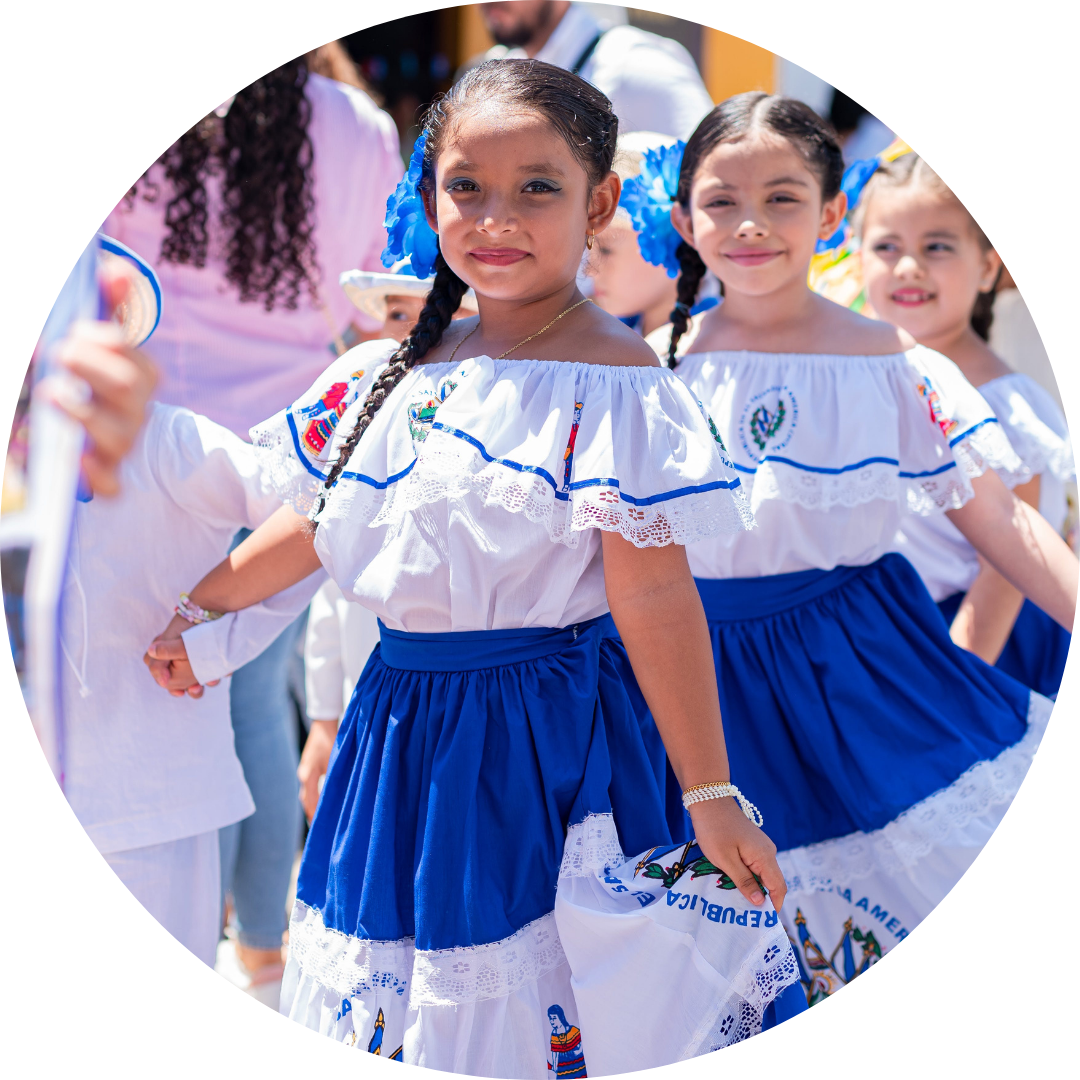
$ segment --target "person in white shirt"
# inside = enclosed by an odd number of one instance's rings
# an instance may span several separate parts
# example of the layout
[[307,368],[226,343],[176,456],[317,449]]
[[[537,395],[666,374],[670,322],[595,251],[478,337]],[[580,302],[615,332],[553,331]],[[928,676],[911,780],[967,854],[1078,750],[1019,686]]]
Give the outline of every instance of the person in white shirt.
[[480,5],[484,24],[497,42],[484,59],[532,57],[572,71],[600,89],[609,99],[623,131],[653,131],[685,140],[714,105],[691,56],[680,43],[625,24],[604,29],[585,6],[565,0],[515,0]]
[[[65,793],[75,814],[108,863],[144,907],[187,948],[212,967],[220,931],[220,869],[218,829],[247,817],[255,808],[233,743],[228,687],[193,688],[191,698],[163,696],[139,661],[148,634],[154,632],[192,578],[221,559],[239,527],[255,528],[281,505],[262,475],[251,447],[231,432],[185,409],[154,403],[131,450],[118,467],[118,496],[111,499],[97,497],[78,505],[62,601],[60,694],[67,721]],[[185,637],[193,669],[204,684],[213,683],[258,654],[302,610],[324,576],[316,574],[255,610],[192,629]]]
[[309,612],[304,650],[306,713],[311,722],[299,764],[300,799],[309,822],[313,818],[341,718],[372,650],[379,640],[378,620],[370,610],[347,600],[333,580],[326,580],[313,598]]

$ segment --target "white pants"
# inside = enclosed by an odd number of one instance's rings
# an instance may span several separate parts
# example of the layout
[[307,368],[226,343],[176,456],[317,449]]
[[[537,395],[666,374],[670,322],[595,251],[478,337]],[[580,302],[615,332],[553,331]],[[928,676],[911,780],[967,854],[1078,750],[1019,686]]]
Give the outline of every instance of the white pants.
[[129,890],[150,914],[184,946],[212,968],[220,933],[220,862],[218,830],[165,843],[104,854],[106,861]]

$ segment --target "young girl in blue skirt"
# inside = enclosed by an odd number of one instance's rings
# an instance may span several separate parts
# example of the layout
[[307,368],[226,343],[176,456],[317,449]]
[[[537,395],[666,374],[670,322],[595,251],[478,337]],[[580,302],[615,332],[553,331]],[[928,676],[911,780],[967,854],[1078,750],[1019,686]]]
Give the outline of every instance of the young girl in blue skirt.
[[[811,1004],[857,976],[909,933],[963,874],[1000,820],[1025,774],[1050,712],[1050,702],[952,643],[936,606],[910,563],[891,550],[899,522],[906,514],[946,515],[977,552],[1065,629],[1071,629],[1077,582],[1077,561],[1041,515],[1014,497],[993,470],[1021,468],[993,412],[952,362],[890,325],[867,319],[811,292],[806,275],[816,241],[834,235],[846,212],[841,151],[829,126],[801,102],[751,92],[725,101],[703,120],[684,148],[671,211],[682,269],[672,327],[652,341],[709,413],[747,491],[757,525],[753,532],[710,537],[687,547],[708,618],[733,775],[755,791],[789,887],[782,917],[799,957],[802,983]],[[724,284],[722,305],[688,322],[686,315],[706,267]]]
[[[854,220],[861,237],[861,262],[870,303],[876,316],[904,329],[918,341],[951,358],[989,404],[1024,466],[1020,471],[1001,475],[1017,496],[1038,509],[1060,533],[1067,517],[1066,484],[1076,475],[1066,420],[1053,398],[1031,378],[1011,370],[987,345],[994,291],[1002,264],[988,239],[956,197],[920,157],[911,152],[879,167],[864,188]],[[906,517],[899,549],[915,567],[951,626],[952,638],[1031,688],[1049,697],[1057,694],[1072,636],[987,564],[947,517]]]
[[[324,565],[345,594],[378,614],[381,636],[342,722],[300,871],[281,1009],[299,1022],[373,1053],[443,1070],[502,1077],[601,1075],[670,1063],[753,1035],[787,987],[786,1012],[802,1007],[796,961],[777,915],[786,888],[760,817],[729,776],[707,624],[684,552],[689,542],[740,531],[752,524],[739,484],[699,402],[634,332],[581,297],[575,282],[581,256],[616,213],[620,183],[611,169],[618,124],[606,98],[578,77],[537,61],[496,61],[475,67],[429,112],[409,170],[390,207],[388,259],[408,254],[417,275],[436,274],[419,321],[402,344],[372,341],[343,356],[292,406],[253,430],[253,441],[288,505],[191,590],[184,617],[206,618],[253,604]],[[683,786],[698,844],[671,837],[665,812],[666,760]],[[450,322],[467,287],[479,298],[479,318]]]

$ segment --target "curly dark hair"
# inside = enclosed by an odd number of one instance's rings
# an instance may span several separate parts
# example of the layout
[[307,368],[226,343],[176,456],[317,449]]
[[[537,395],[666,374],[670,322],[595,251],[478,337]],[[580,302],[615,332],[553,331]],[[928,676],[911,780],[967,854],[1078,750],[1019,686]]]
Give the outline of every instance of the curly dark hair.
[[[618,121],[606,96],[590,84],[570,72],[538,60],[489,60],[469,70],[449,92],[436,100],[426,111],[422,128],[428,132],[420,187],[429,191],[433,188],[435,165],[445,134],[459,115],[474,101],[505,103],[509,112],[513,107],[534,112],[544,117],[564,140],[594,186],[610,172],[616,149]],[[440,251],[436,260],[434,281],[416,324],[391,357],[388,367],[374,384],[325,482],[328,491],[336,482],[362,436],[383,403],[407,372],[440,342],[468,287],[447,264]]]
[[[168,231],[162,242],[160,257],[169,262],[205,267],[208,244],[207,175],[221,175],[221,225],[229,235],[225,251],[226,279],[238,289],[241,302],[261,301],[268,312],[278,305],[295,310],[303,287],[314,297],[318,279],[313,228],[312,162],[315,154],[307,131],[312,111],[304,89],[309,75],[306,58],[298,58],[272,71],[237,93],[223,118],[213,113],[200,120],[158,159],[172,193],[164,212]],[[127,194],[131,202],[143,186],[142,199],[155,203],[160,196],[160,186],[150,181],[148,169]]]

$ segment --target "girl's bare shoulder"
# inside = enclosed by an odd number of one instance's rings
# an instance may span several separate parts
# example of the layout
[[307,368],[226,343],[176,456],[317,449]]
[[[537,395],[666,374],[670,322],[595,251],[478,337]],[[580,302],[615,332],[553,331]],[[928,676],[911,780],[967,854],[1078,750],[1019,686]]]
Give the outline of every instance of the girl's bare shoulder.
[[599,318],[592,318],[583,326],[579,337],[575,339],[575,351],[579,353],[574,359],[584,363],[621,367],[660,367],[656,353],[639,334],[615,317],[595,308],[593,314]]
[[890,323],[870,318],[826,299],[823,311],[825,315],[826,333],[831,347],[817,351],[847,355],[890,355],[910,350],[916,346],[916,341],[908,332]]

